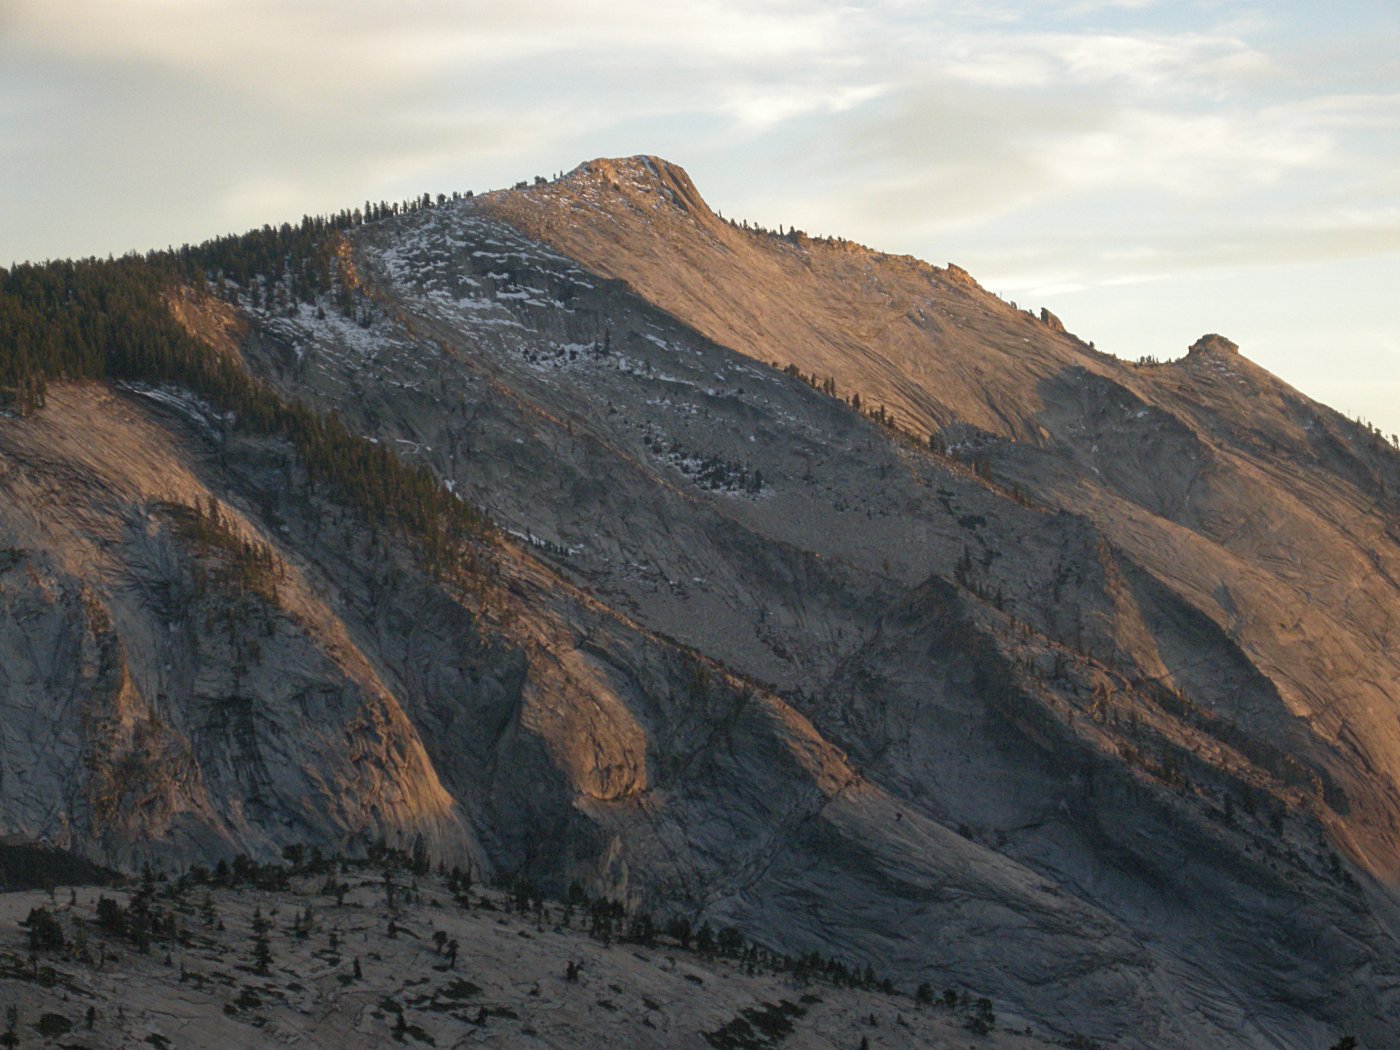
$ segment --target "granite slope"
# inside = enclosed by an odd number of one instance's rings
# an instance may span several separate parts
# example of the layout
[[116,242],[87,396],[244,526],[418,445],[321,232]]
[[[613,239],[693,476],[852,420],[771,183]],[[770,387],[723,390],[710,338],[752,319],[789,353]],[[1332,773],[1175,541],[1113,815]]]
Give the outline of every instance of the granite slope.
[[[956,983],[995,998],[1000,1013],[1073,1037],[1126,1046],[1322,1047],[1347,1030],[1379,1044],[1400,1018],[1395,939],[1395,457],[1358,428],[1259,370],[1217,337],[1171,365],[1128,365],[983,292],[967,275],[849,245],[738,229],[711,213],[681,170],[651,157],[588,164],[555,183],[418,210],[350,230],[338,244],[339,297],[279,310],[235,290],[177,292],[171,303],[189,330],[283,392],[341,416],[489,512],[500,527],[471,579],[434,579],[399,541],[315,494],[277,441],[232,436],[177,390],[68,386],[32,417],[0,420],[4,593],[5,831],[52,839],[111,864],[180,864],[238,851],[269,858],[296,841],[355,854],[379,839],[473,865],[486,877],[514,874],[731,924],[780,951],[834,953],[908,982]],[[232,547],[189,538],[212,496],[223,533],[268,550],[272,581],[234,580]]]

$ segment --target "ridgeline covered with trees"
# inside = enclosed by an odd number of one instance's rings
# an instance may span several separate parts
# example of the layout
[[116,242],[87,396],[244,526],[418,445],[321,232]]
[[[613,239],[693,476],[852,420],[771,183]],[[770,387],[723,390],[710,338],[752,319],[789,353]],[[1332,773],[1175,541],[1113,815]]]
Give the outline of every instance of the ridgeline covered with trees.
[[203,294],[288,306],[330,295],[348,304],[349,290],[337,277],[335,256],[341,230],[434,205],[427,195],[401,204],[366,204],[365,208],[215,239],[199,246],[110,259],[67,260],[0,268],[0,411],[23,415],[43,408],[48,384],[55,381],[111,381],[180,388],[210,404],[234,430],[288,440],[311,479],[338,501],[402,532],[436,572],[452,562],[467,540],[487,538],[492,528],[484,513],[453,496],[425,466],[406,464],[384,446],[351,432],[337,415],[318,413],[301,400],[285,401],[267,384],[190,334],[170,312],[169,297],[190,286]]

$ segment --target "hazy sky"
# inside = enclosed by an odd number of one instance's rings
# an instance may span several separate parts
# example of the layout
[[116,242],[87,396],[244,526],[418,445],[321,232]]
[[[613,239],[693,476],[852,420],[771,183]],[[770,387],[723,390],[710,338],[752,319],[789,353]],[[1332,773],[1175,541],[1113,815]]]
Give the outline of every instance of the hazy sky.
[[161,247],[375,199],[504,185],[599,156],[654,152],[687,167],[710,204],[730,214],[965,266],[986,286],[1028,307],[1049,306],[1079,335],[1122,357],[1176,357],[1202,332],[1221,331],[1249,356],[1334,407],[1400,432],[1400,0],[1257,3],[1127,0],[789,2],[758,0],[476,2],[472,0],[0,0],[0,262]]

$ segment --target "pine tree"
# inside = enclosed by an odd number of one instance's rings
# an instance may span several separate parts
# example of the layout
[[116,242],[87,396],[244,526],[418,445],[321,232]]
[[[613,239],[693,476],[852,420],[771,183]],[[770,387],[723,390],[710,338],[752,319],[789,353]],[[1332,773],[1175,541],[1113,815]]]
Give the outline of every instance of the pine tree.
[[259,905],[255,907],[252,923],[254,945],[253,950],[253,959],[256,972],[260,974],[267,974],[272,960],[268,935],[268,925],[263,916]]

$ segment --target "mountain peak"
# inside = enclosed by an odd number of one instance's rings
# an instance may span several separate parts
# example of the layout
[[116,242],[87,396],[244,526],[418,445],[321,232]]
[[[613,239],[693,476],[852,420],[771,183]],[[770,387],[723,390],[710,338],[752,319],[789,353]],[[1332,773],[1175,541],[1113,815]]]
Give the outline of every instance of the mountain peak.
[[[622,282],[718,343],[756,360],[832,380],[848,396],[898,422],[921,440],[954,420],[990,433],[1032,442],[1042,440],[1039,424],[1031,421],[1041,402],[1036,384],[1086,360],[1081,346],[1048,320],[1038,321],[986,292],[967,271],[952,263],[942,270],[908,256],[891,256],[842,240],[727,220],[709,209],[684,169],[655,156],[589,160],[555,182],[492,195],[483,210],[593,271]],[[992,377],[991,359],[1007,366]]]
[[683,168],[659,156],[646,154],[638,154],[625,157],[600,157],[580,163],[566,175],[566,179],[582,176],[603,176],[651,179],[660,182],[673,175],[690,181]]
[[1196,342],[1189,347],[1188,353],[1199,353],[1239,354],[1239,347],[1235,342],[1221,335],[1214,333],[1208,333],[1199,338]]
[[578,165],[561,180],[561,184],[575,191],[601,188],[620,193],[634,200],[658,194],[683,211],[705,215],[710,211],[687,173],[682,167],[657,156],[640,154],[622,158],[597,158]]

